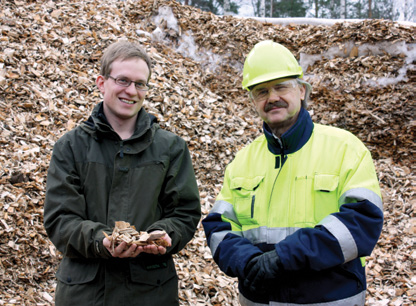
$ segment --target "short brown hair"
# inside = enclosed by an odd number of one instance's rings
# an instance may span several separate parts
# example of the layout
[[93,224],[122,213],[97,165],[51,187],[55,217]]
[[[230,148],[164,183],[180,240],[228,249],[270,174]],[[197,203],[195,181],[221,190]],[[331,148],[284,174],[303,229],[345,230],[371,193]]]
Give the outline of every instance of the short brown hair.
[[120,41],[110,45],[105,51],[101,59],[101,65],[100,74],[106,78],[110,73],[112,68],[112,63],[117,60],[125,60],[137,58],[145,61],[149,69],[149,76],[147,81],[149,81],[151,74],[151,59],[140,45],[127,41]]

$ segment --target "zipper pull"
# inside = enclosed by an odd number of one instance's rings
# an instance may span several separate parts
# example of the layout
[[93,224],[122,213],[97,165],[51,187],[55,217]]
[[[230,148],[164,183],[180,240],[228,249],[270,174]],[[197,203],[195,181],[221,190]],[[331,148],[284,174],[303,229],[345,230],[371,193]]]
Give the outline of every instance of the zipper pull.
[[275,169],[276,169],[280,168],[281,164],[281,156],[279,155],[277,155],[275,159]]
[[120,158],[123,158],[124,157],[124,153],[123,149],[124,147],[123,146],[123,142],[120,142]]
[[255,217],[254,216],[254,209],[255,199],[255,195],[252,196],[251,207],[251,218]]

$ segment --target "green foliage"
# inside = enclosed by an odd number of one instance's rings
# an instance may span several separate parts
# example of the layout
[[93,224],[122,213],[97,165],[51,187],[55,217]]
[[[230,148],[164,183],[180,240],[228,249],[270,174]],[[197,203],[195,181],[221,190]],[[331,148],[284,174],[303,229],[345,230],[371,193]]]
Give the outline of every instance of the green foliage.
[[392,0],[379,0],[377,1],[373,0],[372,14],[372,18],[379,19],[388,19],[393,20]]
[[[307,8],[303,0],[266,0],[265,4],[265,8],[266,16],[264,17],[275,17],[279,18],[294,17],[305,17]],[[252,0],[255,5],[255,15],[259,17],[260,5],[261,0]],[[273,12],[270,14],[271,10]]]
[[[200,9],[204,11],[208,11],[214,13],[212,14],[220,15],[224,13],[224,0],[192,0],[184,1],[186,0],[181,0],[180,3],[189,5]],[[230,0],[230,12],[237,14],[240,7],[237,3]]]
[[[371,10],[373,19],[393,19],[393,15],[392,6],[393,8],[392,0],[372,0],[372,5]],[[369,13],[368,0],[360,0],[352,2],[350,5],[351,7],[349,19],[350,18],[364,19],[369,17]]]
[[[273,4],[273,8],[272,17],[278,17],[282,18],[287,17],[303,17],[306,15],[306,11],[307,9],[303,0],[281,0],[279,1],[274,1]],[[266,3],[266,11],[270,11],[270,2],[269,4],[269,8],[268,8]]]
[[[289,17],[309,17],[339,19],[343,17],[341,10],[341,0],[265,0],[265,7],[266,17],[278,17],[282,18]],[[352,19],[362,19],[369,18],[369,0],[345,0],[345,18]],[[393,0],[371,0],[371,18],[378,19],[393,19]],[[205,11],[209,11],[218,15],[224,14],[224,0],[178,0],[183,4],[191,5]],[[229,0],[231,12],[237,15],[243,0]],[[250,0],[253,7],[255,16],[259,16],[260,6],[261,0]]]

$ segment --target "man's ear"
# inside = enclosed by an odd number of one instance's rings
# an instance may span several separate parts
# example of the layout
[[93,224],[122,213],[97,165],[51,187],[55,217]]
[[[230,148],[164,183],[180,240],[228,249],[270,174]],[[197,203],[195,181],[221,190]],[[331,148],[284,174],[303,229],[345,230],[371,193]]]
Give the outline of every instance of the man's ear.
[[306,85],[302,84],[300,84],[302,85],[298,87],[300,87],[301,100],[305,100],[306,96]]
[[96,84],[98,88],[101,92],[102,93],[104,94],[105,89],[104,88],[104,84],[105,78],[101,75],[99,75],[96,80]]
[[249,90],[248,94],[250,102],[255,106],[255,103],[253,98],[251,90],[250,92]]

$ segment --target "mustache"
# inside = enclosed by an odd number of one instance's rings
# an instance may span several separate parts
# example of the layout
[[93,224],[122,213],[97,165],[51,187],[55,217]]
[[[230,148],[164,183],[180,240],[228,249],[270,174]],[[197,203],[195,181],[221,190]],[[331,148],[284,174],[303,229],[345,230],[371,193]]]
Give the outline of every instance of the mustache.
[[264,109],[266,112],[271,110],[274,107],[286,107],[287,105],[287,103],[283,101],[277,101],[270,103],[266,104],[265,108]]

